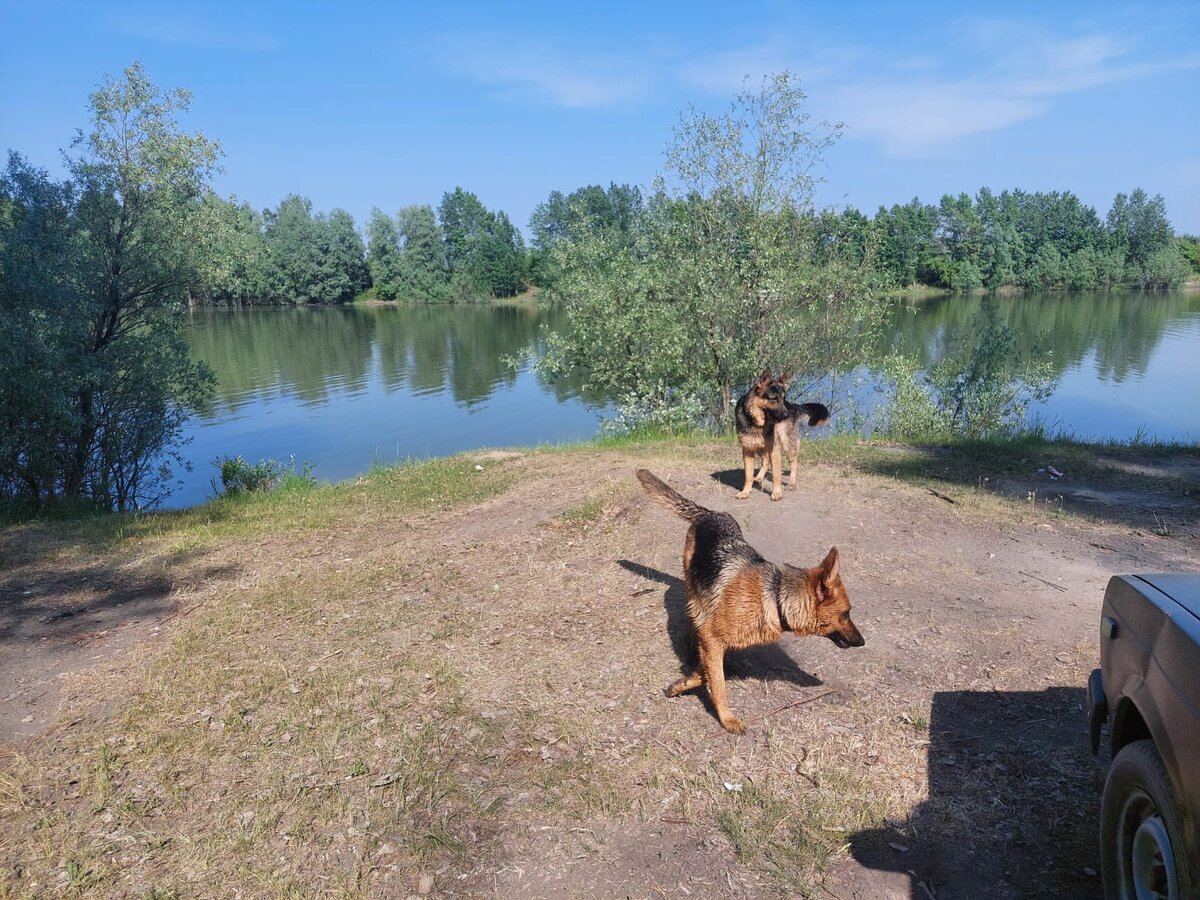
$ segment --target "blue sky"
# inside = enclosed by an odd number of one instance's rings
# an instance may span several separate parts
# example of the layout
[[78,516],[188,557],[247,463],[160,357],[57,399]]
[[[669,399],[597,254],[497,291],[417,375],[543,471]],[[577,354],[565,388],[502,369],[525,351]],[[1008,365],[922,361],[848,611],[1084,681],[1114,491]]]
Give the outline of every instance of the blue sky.
[[1015,3],[989,7],[964,4],[740,3],[471,4],[463,3],[41,3],[0,1],[0,143],[53,170],[76,128],[86,125],[86,97],[103,77],[140,58],[157,84],[190,88],[195,103],[186,123],[221,141],[226,157],[216,187],[260,207],[273,206],[288,192],[309,195],[318,209],[345,208],[361,223],[374,205],[391,212],[408,203],[438,203],[443,192],[461,184],[524,227],[532,208],[552,191],[611,181],[648,184],[658,171],[677,113],[689,104],[718,111],[748,77],[789,68],[802,80],[814,118],[845,121],[845,138],[829,153],[819,200],[872,212],[879,205],[978,189],[1072,190],[1104,215],[1115,193],[1139,187],[1164,195],[1175,228],[1200,234],[1200,4],[1134,5]]

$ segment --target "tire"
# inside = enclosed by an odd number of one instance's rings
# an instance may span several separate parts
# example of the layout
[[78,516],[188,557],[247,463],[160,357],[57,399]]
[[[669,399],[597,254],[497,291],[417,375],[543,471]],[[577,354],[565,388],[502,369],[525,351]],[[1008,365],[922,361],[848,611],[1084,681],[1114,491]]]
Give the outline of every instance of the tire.
[[1101,859],[1106,900],[1152,900],[1186,900],[1193,896],[1189,867],[1172,786],[1161,757],[1153,740],[1134,741],[1122,748],[1113,760],[1105,785],[1101,811]]

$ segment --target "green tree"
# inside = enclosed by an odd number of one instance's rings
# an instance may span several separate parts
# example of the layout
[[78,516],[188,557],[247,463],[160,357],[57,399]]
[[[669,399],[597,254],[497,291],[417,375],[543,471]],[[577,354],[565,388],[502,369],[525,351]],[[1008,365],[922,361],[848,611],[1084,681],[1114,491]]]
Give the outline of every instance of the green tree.
[[136,62],[125,70],[123,79],[108,78],[91,97],[92,128],[76,137],[68,162],[71,184],[54,186],[46,177],[11,159],[3,189],[4,328],[32,342],[24,364],[41,364],[56,376],[50,384],[6,366],[0,371],[6,418],[33,417],[16,423],[15,447],[6,436],[1,484],[9,496],[42,505],[58,500],[90,502],[105,508],[126,509],[155,502],[169,489],[170,470],[164,464],[177,446],[188,411],[203,399],[212,384],[210,372],[189,358],[182,332],[185,294],[198,280],[202,259],[202,201],[220,148],[200,134],[183,132],[175,118],[191,104],[188,92],[158,90]]
[[438,213],[444,237],[447,267],[452,275],[468,270],[472,262],[473,246],[478,237],[488,226],[490,213],[475,194],[456,186],[453,191],[444,194]]
[[283,302],[314,303],[320,301],[318,266],[317,226],[313,218],[311,200],[294,194],[284,198],[275,210],[264,213],[264,237],[267,256],[264,277],[266,291],[270,299]]
[[395,220],[378,208],[373,208],[367,227],[367,238],[366,257],[369,274],[378,296],[385,300],[397,300],[401,254],[400,241],[400,233]]
[[766,365],[797,370],[814,378],[850,368],[860,359],[859,350],[882,323],[883,303],[872,296],[861,264],[851,265],[820,247],[812,217],[816,168],[839,133],[838,126],[810,125],[804,95],[786,72],[765,80],[760,90],[742,92],[725,114],[714,116],[691,109],[682,116],[666,158],[670,181],[662,179],[635,231],[635,241],[624,246],[609,233],[588,233],[555,247],[566,326],[552,338],[542,371],[561,374],[579,366],[586,374],[588,387],[624,396],[641,410],[693,407],[726,419],[737,391]]
[[33,168],[18,154],[12,151],[0,187],[0,332],[6,351],[0,354],[0,497],[42,503],[57,499],[71,458],[69,438],[77,428],[77,390],[80,384],[87,324],[83,316],[75,314],[78,299],[77,274],[74,263],[74,184],[53,182],[45,171]]
[[552,267],[552,250],[559,242],[576,240],[586,235],[607,234],[616,244],[628,246],[634,238],[634,231],[643,211],[643,200],[639,187],[611,183],[607,190],[596,184],[584,187],[564,196],[560,191],[553,191],[546,200],[535,208],[530,219],[530,230],[533,236],[530,266],[531,281],[542,286],[549,286],[557,276]]
[[1002,320],[997,299],[990,295],[983,298],[973,338],[962,343],[930,370],[929,381],[938,400],[937,404],[952,433],[973,438],[985,438],[1012,431],[1020,426],[1030,403],[1043,400],[1052,393],[1055,382],[1049,360],[1029,362],[1023,358],[1018,346],[1016,331]]
[[525,276],[525,255],[523,241],[504,213],[494,213],[486,209],[475,194],[456,187],[454,191],[446,193],[439,208],[439,217],[444,236],[445,256],[452,296],[457,299],[476,299],[484,297],[511,296],[522,288]]
[[887,281],[894,285],[905,286],[917,283],[920,274],[927,269],[929,260],[939,253],[936,241],[937,209],[922,204],[919,199],[915,198],[905,206],[895,205],[889,210],[880,207],[874,219],[874,228],[879,237],[879,246],[875,264]]
[[1016,330],[1004,321],[995,295],[985,295],[969,329],[951,350],[926,372],[922,372],[916,359],[895,352],[886,358],[881,369],[888,383],[889,403],[879,405],[883,413],[882,430],[895,437],[911,440],[941,438],[951,435],[980,439],[1013,432],[1021,427],[1030,404],[1048,398],[1055,384],[1052,362],[1047,355],[1030,360],[1019,349]]
[[343,209],[334,209],[327,215],[318,216],[316,220],[318,299],[324,303],[342,303],[351,301],[368,286],[370,278],[365,258],[366,251],[362,237],[356,229],[352,216]]
[[450,299],[446,261],[446,250],[442,233],[433,209],[427,205],[413,205],[402,208],[398,214],[398,231],[402,241],[401,262],[397,279],[399,299],[421,302],[443,302]]
[[200,212],[201,262],[199,281],[190,291],[192,300],[223,303],[257,302],[265,293],[266,247],[262,232],[263,224],[262,217],[246,203],[239,204],[232,198],[227,200],[209,191],[203,198]]
[[479,283],[494,297],[508,297],[519,293],[524,286],[526,277],[526,257],[523,238],[502,210],[490,216],[483,231],[477,236],[473,246],[473,268]]
[[1107,217],[1107,229],[1113,246],[1124,254],[1127,282],[1135,286],[1148,288],[1163,287],[1182,282],[1187,276],[1189,269],[1186,259],[1179,253],[1174,234],[1166,214],[1165,202],[1160,194],[1150,199],[1140,187],[1129,195],[1117,194]]
[[328,214],[313,215],[311,200],[297,195],[288,195],[277,208],[265,214],[264,240],[266,251],[264,282],[269,298],[276,301],[327,304],[348,302],[367,287],[370,276],[365,258],[366,249],[349,213],[336,209]]
[[1200,274],[1200,236],[1192,235],[1179,235],[1176,239],[1178,250],[1188,264],[1190,276],[1194,278]]

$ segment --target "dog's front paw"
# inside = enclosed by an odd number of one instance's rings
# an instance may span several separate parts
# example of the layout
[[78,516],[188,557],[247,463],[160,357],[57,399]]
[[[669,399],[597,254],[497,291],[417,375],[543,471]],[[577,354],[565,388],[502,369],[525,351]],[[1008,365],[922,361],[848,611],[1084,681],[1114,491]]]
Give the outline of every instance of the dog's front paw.
[[783,494],[781,489],[777,488],[771,492],[771,501],[778,501],[783,498]]
[[749,498],[751,493],[750,490],[743,490],[738,492],[735,496],[736,499],[745,499]]
[[730,717],[721,723],[724,728],[731,733],[740,735],[746,732],[746,724],[741,720],[735,717]]
[[785,490],[793,490],[791,491],[797,490],[797,483],[795,480],[791,480],[786,486]]

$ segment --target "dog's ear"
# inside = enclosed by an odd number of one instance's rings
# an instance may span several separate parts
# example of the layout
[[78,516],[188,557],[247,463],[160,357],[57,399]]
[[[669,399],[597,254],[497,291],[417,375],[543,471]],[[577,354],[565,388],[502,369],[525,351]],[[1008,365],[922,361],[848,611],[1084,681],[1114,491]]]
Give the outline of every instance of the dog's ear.
[[777,380],[786,388],[790,380],[792,373],[790,369],[787,369],[781,374]]
[[838,577],[840,562],[840,558],[838,550],[834,545],[829,551],[820,565],[821,575],[822,580],[826,582]]
[[767,367],[763,371],[758,380],[758,384],[764,385],[768,383],[772,380],[771,368]]

